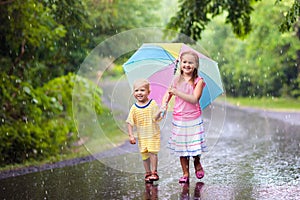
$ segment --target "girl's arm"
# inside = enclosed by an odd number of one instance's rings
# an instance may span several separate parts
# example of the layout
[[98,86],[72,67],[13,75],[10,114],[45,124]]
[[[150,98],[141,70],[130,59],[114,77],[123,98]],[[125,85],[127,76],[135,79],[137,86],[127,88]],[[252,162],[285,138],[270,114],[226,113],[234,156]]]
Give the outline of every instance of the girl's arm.
[[168,90],[164,95],[162,101],[162,106],[167,106],[168,103],[172,97],[172,96],[171,92],[170,94]]
[[179,97],[188,102],[194,104],[198,102],[199,102],[200,98],[202,94],[203,89],[203,85],[204,83],[202,79],[200,79],[195,87],[195,88],[192,95],[184,93],[184,92],[179,91],[175,88],[172,88],[168,91],[172,94]]

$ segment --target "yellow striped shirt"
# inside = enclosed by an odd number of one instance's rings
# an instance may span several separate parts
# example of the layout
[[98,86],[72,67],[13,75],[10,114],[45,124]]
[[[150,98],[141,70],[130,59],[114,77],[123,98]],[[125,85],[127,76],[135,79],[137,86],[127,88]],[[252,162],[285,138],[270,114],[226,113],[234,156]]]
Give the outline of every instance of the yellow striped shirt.
[[150,152],[158,152],[160,149],[160,129],[158,121],[155,121],[155,117],[157,113],[159,108],[155,100],[150,100],[148,104],[142,107],[137,105],[136,103],[132,105],[127,120],[125,121],[136,128],[137,135],[139,147],[141,153]]

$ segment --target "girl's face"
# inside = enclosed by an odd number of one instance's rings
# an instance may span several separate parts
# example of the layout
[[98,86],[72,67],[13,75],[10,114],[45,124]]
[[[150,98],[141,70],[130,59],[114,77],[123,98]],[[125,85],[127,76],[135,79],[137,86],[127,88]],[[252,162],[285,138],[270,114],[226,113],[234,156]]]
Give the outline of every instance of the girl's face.
[[194,56],[189,54],[186,54],[181,57],[181,69],[183,73],[183,74],[192,75],[194,70],[196,66],[196,61]]
[[138,102],[144,103],[148,101],[148,96],[150,92],[148,88],[144,86],[140,86],[135,88],[134,89],[133,95]]

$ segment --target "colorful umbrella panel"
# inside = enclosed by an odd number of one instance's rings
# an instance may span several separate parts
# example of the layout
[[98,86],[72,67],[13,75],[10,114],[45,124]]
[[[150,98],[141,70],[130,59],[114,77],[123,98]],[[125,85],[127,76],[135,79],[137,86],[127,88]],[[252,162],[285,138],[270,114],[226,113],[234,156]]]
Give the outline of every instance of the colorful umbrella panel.
[[181,53],[187,51],[194,51],[199,57],[199,76],[203,78],[206,83],[206,86],[203,91],[200,101],[201,108],[204,109],[215,99],[224,92],[217,62],[211,59],[188,46],[182,43],[145,43],[123,64],[123,68],[127,77],[129,84],[132,90],[133,83],[136,79],[145,78],[149,80],[151,88],[150,98],[154,99],[160,106],[161,104],[162,98],[170,85],[174,75],[174,70],[176,66],[176,62],[179,58]]

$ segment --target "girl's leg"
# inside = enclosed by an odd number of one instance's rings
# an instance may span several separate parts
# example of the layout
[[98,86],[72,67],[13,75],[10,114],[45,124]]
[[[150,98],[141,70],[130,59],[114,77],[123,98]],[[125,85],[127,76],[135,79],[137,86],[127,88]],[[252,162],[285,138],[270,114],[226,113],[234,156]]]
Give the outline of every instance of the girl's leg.
[[179,179],[179,183],[189,183],[189,157],[180,157],[180,161],[183,173],[183,176]]
[[200,161],[200,155],[192,157],[194,158],[194,163],[195,173],[197,178],[200,179],[204,177],[204,171]]
[[185,157],[181,156],[180,158],[181,168],[182,166],[183,176],[185,177],[189,177],[189,157]]

